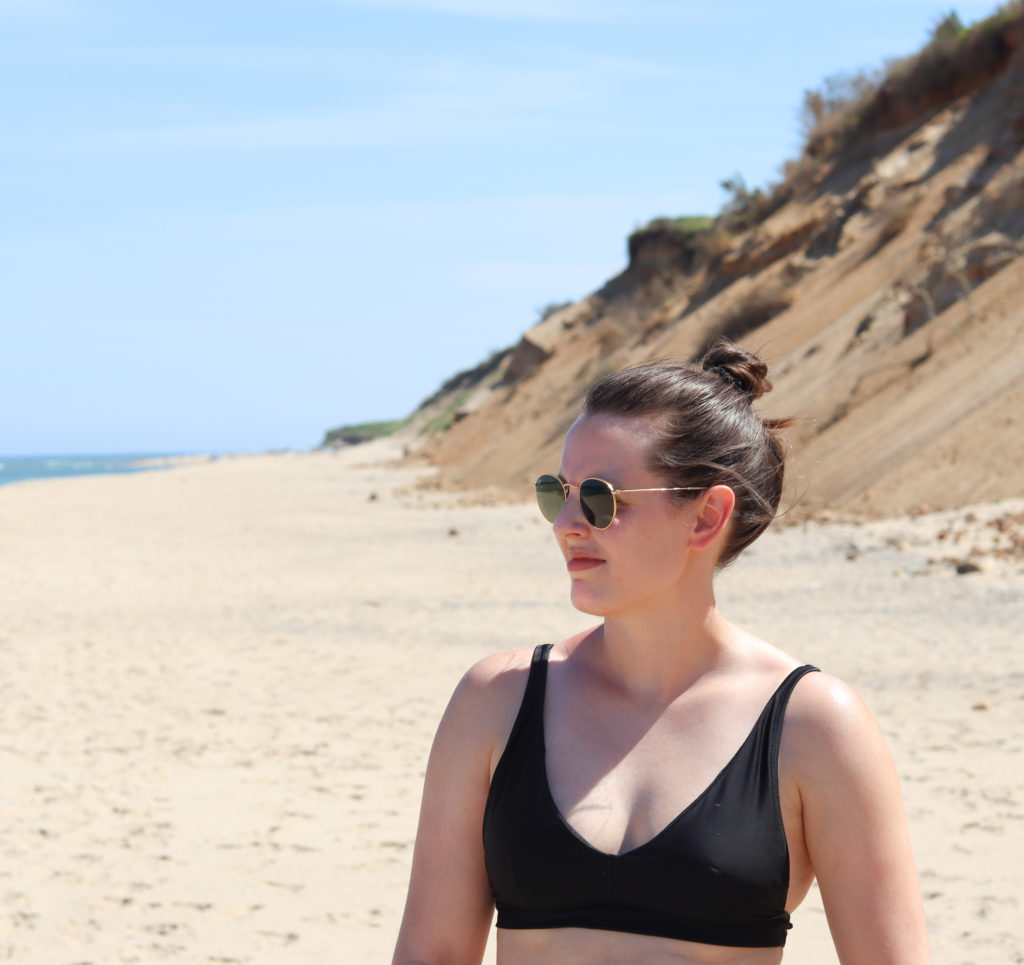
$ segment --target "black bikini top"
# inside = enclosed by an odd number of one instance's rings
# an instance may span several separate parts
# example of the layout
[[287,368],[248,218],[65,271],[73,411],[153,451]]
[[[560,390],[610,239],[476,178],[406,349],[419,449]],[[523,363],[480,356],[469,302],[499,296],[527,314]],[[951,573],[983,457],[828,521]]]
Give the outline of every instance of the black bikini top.
[[498,911],[497,927],[510,929],[585,928],[628,932],[724,946],[767,947],[783,946],[790,923],[785,907],[789,882],[789,857],[778,792],[778,753],[785,708],[795,683],[807,672],[818,669],[807,665],[793,670],[777,689],[739,750],[704,792],[651,840],[619,855],[595,850],[564,821],[553,800],[546,776],[543,709],[550,644],[535,650],[522,705],[491,782],[483,822],[486,869]]

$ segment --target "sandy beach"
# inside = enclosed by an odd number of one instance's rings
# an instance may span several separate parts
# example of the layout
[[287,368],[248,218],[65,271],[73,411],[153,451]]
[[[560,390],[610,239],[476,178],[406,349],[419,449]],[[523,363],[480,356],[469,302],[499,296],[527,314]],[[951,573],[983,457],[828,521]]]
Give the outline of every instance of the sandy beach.
[[[427,471],[395,467],[393,443],[376,443],[334,453],[226,458],[133,475],[35,481],[0,488],[0,580],[4,589],[0,650],[0,960],[27,965],[97,965],[109,963],[380,963],[389,961],[403,903],[424,765],[436,722],[464,668],[487,652],[557,639],[594,621],[569,607],[565,569],[532,503],[485,507],[430,488]],[[1015,550],[1024,500],[869,524],[807,522],[771,530],[720,581],[720,604],[732,619],[853,684],[873,709],[889,740],[904,786],[936,965],[1002,965],[1024,959],[1024,559]],[[820,903],[814,891],[795,915],[786,965],[835,964]]]

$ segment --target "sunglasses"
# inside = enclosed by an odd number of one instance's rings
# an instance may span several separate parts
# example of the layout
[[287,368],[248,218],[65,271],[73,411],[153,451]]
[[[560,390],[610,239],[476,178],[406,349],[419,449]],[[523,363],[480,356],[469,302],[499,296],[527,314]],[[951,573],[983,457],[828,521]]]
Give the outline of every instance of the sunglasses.
[[[587,522],[596,529],[607,529],[615,518],[617,510],[617,496],[622,494],[652,492],[701,491],[707,487],[667,487],[636,489],[616,489],[606,480],[594,477],[583,480],[578,487],[581,507]],[[550,522],[555,522],[568,497],[571,486],[559,477],[545,473],[537,479],[535,486],[538,505],[543,516]]]

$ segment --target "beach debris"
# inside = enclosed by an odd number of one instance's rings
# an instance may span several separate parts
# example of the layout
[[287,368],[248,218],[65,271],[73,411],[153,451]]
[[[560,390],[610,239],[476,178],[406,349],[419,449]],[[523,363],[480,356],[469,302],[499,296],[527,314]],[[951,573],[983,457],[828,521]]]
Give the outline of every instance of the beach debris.
[[[949,555],[940,560],[954,567],[957,574],[962,575],[979,572],[994,572],[998,562],[1024,562],[1024,512],[1008,511],[986,519],[973,511],[965,514],[964,521],[970,524],[970,529],[954,529],[946,526],[936,533],[935,539],[940,542],[958,544],[970,540],[966,555]],[[932,558],[929,563],[941,561]]]
[[460,533],[457,527],[451,527],[448,531],[448,537],[459,537]]
[[964,575],[972,573],[981,572],[982,568],[980,564],[972,560],[953,560],[957,574]]
[[972,706],[972,709],[976,711],[986,711],[992,708],[989,699],[981,699]]
[[373,491],[371,491],[368,496],[368,501],[370,502],[377,501],[379,497],[377,493]]

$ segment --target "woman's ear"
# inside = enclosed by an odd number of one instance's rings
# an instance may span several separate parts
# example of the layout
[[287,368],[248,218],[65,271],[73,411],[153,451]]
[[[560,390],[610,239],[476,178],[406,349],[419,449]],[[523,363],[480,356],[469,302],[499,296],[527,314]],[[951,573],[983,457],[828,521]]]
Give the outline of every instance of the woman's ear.
[[691,548],[700,550],[712,546],[727,527],[735,506],[736,499],[734,491],[728,486],[720,484],[711,487],[702,494],[697,501],[695,521],[688,543]]

